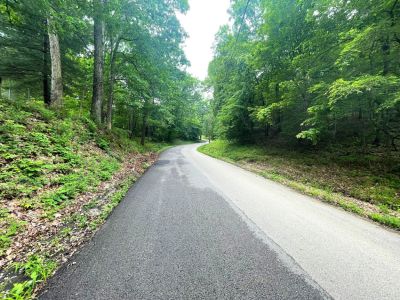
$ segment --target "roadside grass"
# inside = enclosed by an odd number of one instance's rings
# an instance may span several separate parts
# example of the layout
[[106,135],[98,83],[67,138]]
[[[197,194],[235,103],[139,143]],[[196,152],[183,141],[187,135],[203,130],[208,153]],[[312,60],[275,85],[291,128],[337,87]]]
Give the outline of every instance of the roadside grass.
[[400,158],[395,156],[364,154],[348,152],[310,151],[293,151],[279,148],[250,145],[236,145],[220,139],[209,144],[204,145],[198,148],[200,152],[238,165],[248,170],[256,173],[266,178],[279,182],[303,193],[320,199],[324,201],[341,207],[346,210],[365,217],[395,229],[400,229]]
[[104,205],[101,208],[101,213],[93,220],[89,223],[85,222],[85,226],[87,223],[91,230],[94,230],[104,223],[115,207],[120,203],[131,187],[137,179],[135,176],[130,176],[122,182],[117,191],[111,196],[109,201]]

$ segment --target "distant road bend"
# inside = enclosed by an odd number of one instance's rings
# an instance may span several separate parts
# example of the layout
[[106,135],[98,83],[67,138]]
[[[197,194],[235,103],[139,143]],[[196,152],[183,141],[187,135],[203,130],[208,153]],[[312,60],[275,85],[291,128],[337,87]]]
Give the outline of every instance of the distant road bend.
[[40,299],[287,299],[400,299],[400,235],[334,207],[328,205],[224,162],[211,158],[196,151],[197,145],[174,147],[162,154],[159,161],[137,182],[92,241],[73,257],[70,264],[62,268],[50,281]]

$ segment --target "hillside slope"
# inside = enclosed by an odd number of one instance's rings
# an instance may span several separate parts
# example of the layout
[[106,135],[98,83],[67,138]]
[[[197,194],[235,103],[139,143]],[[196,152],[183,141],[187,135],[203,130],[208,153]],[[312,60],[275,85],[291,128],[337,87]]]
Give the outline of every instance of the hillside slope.
[[12,290],[6,293],[10,299],[29,298],[39,282],[43,282],[53,271],[59,263],[64,261],[98,228],[131,185],[157,157],[156,153],[164,144],[149,144],[145,148],[124,136],[123,132],[103,134],[88,118],[60,117],[37,102],[28,103],[0,100],[0,271],[0,280],[3,290]]

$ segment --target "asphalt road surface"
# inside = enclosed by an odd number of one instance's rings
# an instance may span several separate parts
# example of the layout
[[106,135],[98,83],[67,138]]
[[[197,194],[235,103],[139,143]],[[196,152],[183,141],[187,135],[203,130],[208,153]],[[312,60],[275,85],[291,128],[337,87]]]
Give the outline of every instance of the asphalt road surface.
[[286,299],[400,299],[400,235],[361,218],[328,205],[224,162],[209,157],[195,151],[198,145],[188,145],[173,148],[162,154],[159,161],[136,183],[96,236],[51,279],[40,299]]

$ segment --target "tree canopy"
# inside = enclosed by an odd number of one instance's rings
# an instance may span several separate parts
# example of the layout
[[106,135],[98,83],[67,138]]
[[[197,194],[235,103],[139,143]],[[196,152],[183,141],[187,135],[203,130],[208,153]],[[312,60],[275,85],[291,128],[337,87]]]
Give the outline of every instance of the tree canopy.
[[215,124],[214,135],[242,142],[268,141],[277,140],[292,143],[310,144],[349,143],[364,147],[368,145],[379,145],[396,149],[400,138],[400,63],[400,3],[396,0],[377,1],[373,0],[358,1],[324,0],[249,0],[234,0],[231,7],[232,26],[223,26],[216,37],[215,56],[209,67],[209,84],[215,93],[212,105]]
[[205,104],[200,91],[200,83],[185,71],[188,62],[181,47],[186,35],[175,14],[187,12],[188,6],[187,0],[140,0],[136,1],[122,0],[70,0],[66,1],[50,0],[31,1],[25,0],[0,0],[0,74],[3,96],[10,92],[9,98],[31,98],[42,99],[60,113],[90,117],[100,126],[111,131],[113,126],[128,131],[131,137],[141,136],[143,144],[146,137],[164,140],[177,138],[196,139],[200,138]]

